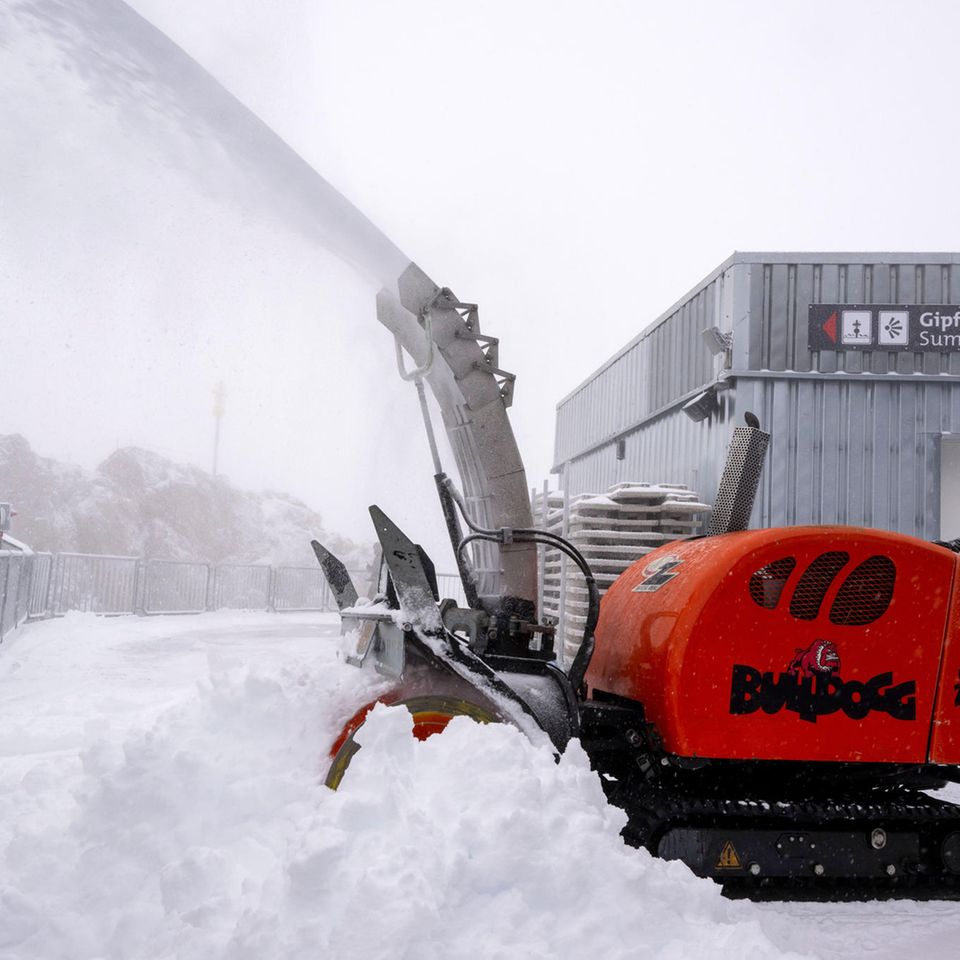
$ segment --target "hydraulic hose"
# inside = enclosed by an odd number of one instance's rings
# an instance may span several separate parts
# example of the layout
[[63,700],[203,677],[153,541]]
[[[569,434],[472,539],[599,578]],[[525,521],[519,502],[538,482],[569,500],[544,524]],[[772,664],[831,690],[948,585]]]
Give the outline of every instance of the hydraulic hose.
[[[583,684],[595,644],[594,633],[599,615],[599,593],[594,575],[586,560],[576,548],[562,537],[545,531],[530,529],[513,529],[509,533],[514,541],[537,543],[553,547],[564,553],[577,564],[583,574],[588,593],[588,610],[581,643],[568,674],[572,686],[581,696],[584,692]],[[462,557],[462,552],[469,543],[479,540],[502,543],[509,531],[485,530],[476,527],[465,514],[464,520],[475,532],[463,539],[457,549],[458,562]],[[463,512],[462,502],[458,504]]]

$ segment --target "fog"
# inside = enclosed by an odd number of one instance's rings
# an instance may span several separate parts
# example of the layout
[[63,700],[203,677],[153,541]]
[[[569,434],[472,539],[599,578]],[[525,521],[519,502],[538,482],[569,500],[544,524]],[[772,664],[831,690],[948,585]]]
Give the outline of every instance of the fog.
[[[531,483],[541,483],[551,467],[555,403],[734,250],[949,250],[958,248],[954,52],[960,9],[948,2],[747,3],[509,2],[234,0],[137,0],[131,5],[203,66],[438,282],[479,305],[484,331],[501,337],[500,364],[518,375],[512,418]],[[261,190],[269,155],[239,160],[252,136],[230,111],[210,106],[216,137],[198,131],[194,101],[182,94],[187,69],[145,33],[104,85],[95,44],[107,28],[137,32],[113,0],[0,2],[0,175],[0,282],[5,402],[0,433],[22,432],[43,454],[92,466],[119,444],[138,444],[208,468],[212,455],[214,385],[227,384],[220,465],[237,485],[283,489],[303,498],[345,535],[370,537],[365,507],[375,500],[428,544],[437,540],[431,469],[413,389],[395,376],[392,343],[374,316],[376,286],[338,236],[305,227],[286,169]],[[36,14],[63,26],[39,40],[23,26]],[[52,53],[76,45],[92,36],[85,59]]]

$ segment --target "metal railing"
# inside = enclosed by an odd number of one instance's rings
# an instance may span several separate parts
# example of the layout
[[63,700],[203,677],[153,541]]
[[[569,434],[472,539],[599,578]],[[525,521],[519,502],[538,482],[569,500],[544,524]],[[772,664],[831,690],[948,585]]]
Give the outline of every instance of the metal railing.
[[211,582],[211,568],[209,564],[196,562],[186,562],[152,559],[145,562],[142,569],[141,608],[144,614],[201,613],[210,607],[209,587]]
[[28,598],[28,617],[40,617],[45,615],[48,609],[49,586],[53,564],[53,555],[49,553],[34,553],[32,573]]
[[[214,609],[233,609],[324,612],[337,610],[335,602],[320,567],[273,567],[263,564],[220,564],[73,553],[22,553],[18,551],[0,551],[0,639],[27,619],[59,616],[74,610],[110,615],[194,614]],[[438,584],[441,597],[451,597],[463,606],[465,600],[458,574],[439,573]],[[370,583],[370,571],[349,571],[361,596],[367,595]]]
[[214,568],[212,609],[266,609],[273,605],[271,600],[272,568],[268,565],[221,564]]
[[0,551],[0,639],[27,619],[29,612],[31,578],[35,559],[34,554],[25,554],[18,551]]
[[48,589],[47,612],[55,616],[74,610],[104,614],[115,614],[135,612],[138,588],[139,561],[136,557],[107,556],[84,554],[61,554],[55,556]]

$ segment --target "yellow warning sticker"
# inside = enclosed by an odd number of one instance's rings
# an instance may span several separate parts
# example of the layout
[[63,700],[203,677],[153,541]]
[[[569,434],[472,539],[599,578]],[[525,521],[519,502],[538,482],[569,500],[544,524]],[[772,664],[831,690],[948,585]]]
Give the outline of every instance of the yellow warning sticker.
[[715,869],[739,869],[743,866],[740,858],[732,842],[728,840],[723,846]]

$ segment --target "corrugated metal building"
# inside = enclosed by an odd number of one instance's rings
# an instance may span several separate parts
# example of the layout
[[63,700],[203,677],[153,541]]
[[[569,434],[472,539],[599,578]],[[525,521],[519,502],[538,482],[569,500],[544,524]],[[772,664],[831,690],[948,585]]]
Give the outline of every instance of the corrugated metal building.
[[[960,263],[957,253],[895,254],[735,253],[557,405],[554,469],[569,495],[600,490],[629,479],[686,483],[709,502],[715,493],[732,427],[752,410],[773,436],[751,525],[768,526],[814,522],[875,526],[928,538],[960,536]],[[682,409],[686,403],[699,408],[696,421]]]

